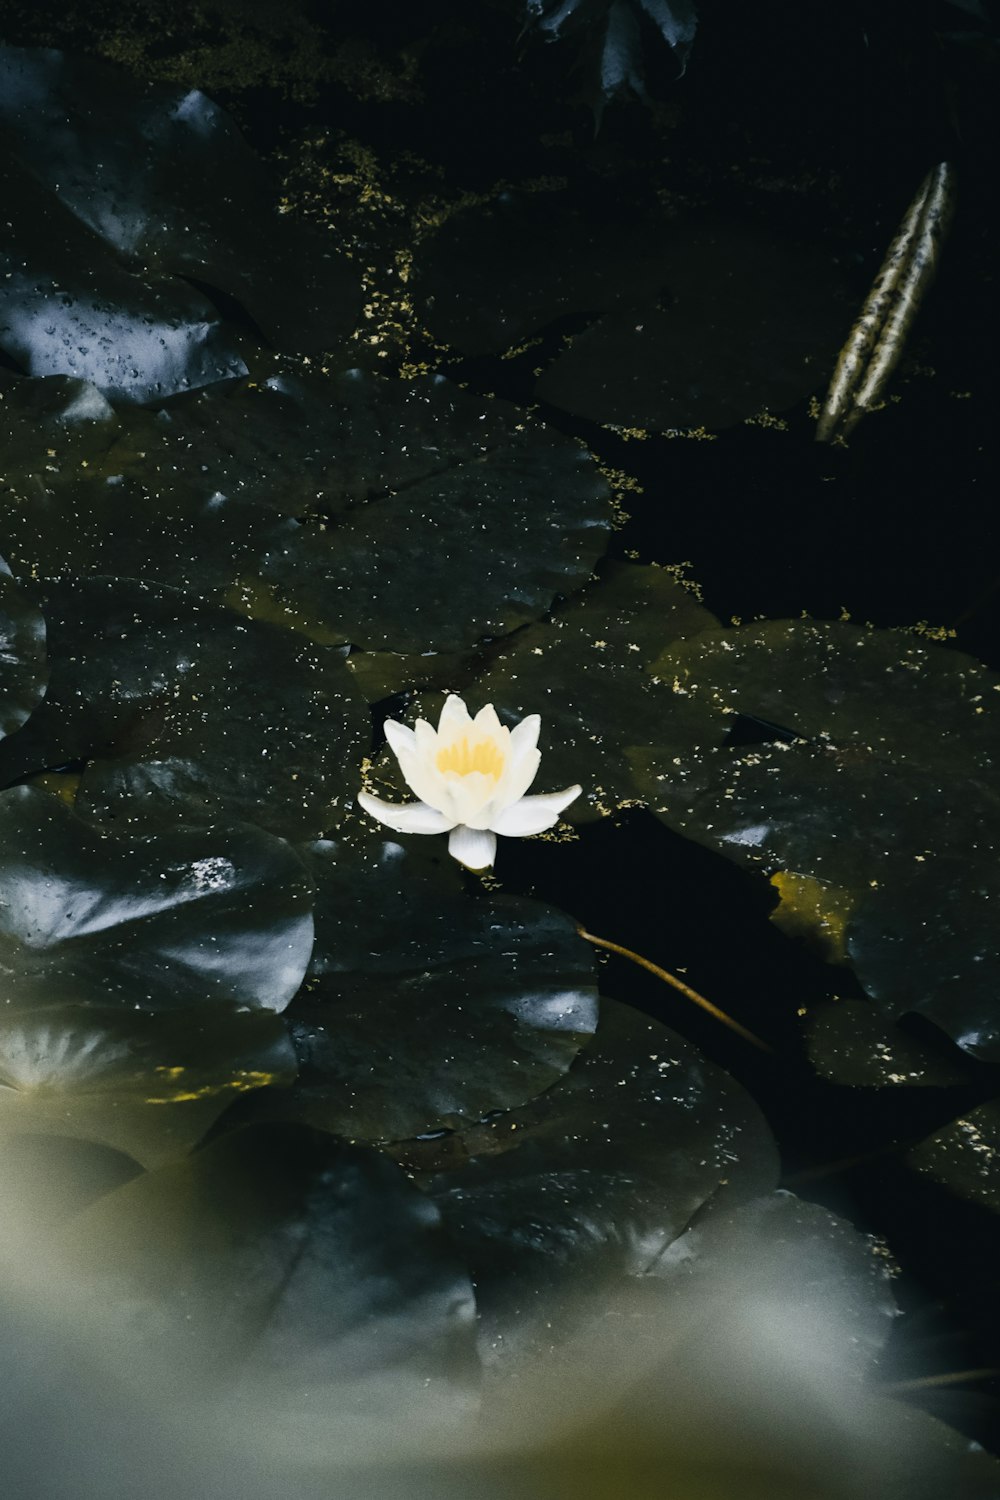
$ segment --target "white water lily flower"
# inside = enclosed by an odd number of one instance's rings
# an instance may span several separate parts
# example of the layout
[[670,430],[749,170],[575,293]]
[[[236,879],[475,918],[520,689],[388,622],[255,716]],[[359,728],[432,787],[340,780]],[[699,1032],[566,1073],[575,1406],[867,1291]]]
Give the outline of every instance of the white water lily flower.
[[442,709],[437,729],[418,719],[413,730],[391,719],[384,724],[387,741],[397,757],[404,779],[420,801],[396,805],[362,791],[357,800],[365,811],[395,831],[426,834],[450,832],[449,852],[469,869],[480,870],[492,865],[496,851],[496,835],[525,836],[539,833],[555,825],[561,812],[582,792],[579,784],[551,794],[525,796],[537,773],[540,759],[537,743],[541,723],[539,714],[527,716],[511,731],[501,724],[492,704],[485,707],[472,719],[462,698],[449,694]]

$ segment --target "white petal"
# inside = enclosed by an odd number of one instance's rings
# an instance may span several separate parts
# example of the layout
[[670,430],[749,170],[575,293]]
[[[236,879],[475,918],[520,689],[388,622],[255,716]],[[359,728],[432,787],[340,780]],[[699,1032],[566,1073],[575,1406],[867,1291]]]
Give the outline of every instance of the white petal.
[[398,758],[400,754],[407,751],[414,752],[416,748],[416,735],[413,731],[396,721],[390,719],[386,719],[383,726],[386,739],[390,747]]
[[450,815],[452,825],[462,820],[455,808],[455,806],[448,780],[427,757],[418,752],[400,751],[397,756],[401,772],[408,786],[420,800]]
[[495,832],[507,836],[527,836],[541,832],[553,826],[558,820],[560,814],[580,793],[582,788],[577,785],[556,793],[528,796],[498,813],[491,826]]
[[495,807],[499,810],[509,806],[521,799],[536,777],[541,757],[538,749],[533,749],[521,754],[516,763],[507,767],[496,792],[494,801]]
[[474,827],[485,828],[491,826],[491,818],[497,787],[496,779],[481,772],[473,771],[461,776],[450,776],[445,778],[450,798],[449,807],[455,810],[455,822]]
[[491,866],[494,862],[496,850],[496,837],[492,832],[481,830],[474,830],[460,824],[452,830],[449,839],[449,853],[461,863],[470,869],[479,870]]
[[434,834],[448,831],[454,827],[454,820],[432,807],[422,802],[406,804],[392,804],[362,790],[356,800],[367,813],[395,831],[425,834]]
[[417,719],[414,726],[415,752],[433,760],[437,750],[437,732],[426,720]]
[[509,733],[505,734],[504,729],[492,704],[488,704],[478,711],[473,721],[475,728],[482,735],[487,735],[491,738],[500,741],[506,739]]
[[446,698],[440,714],[437,733],[442,740],[449,740],[460,732],[468,730],[472,723],[465,702],[456,695],[450,695]]
[[519,722],[510,733],[510,753],[512,760],[516,761],[521,755],[529,753],[536,748],[540,731],[541,719],[539,714],[533,714],[528,716]]

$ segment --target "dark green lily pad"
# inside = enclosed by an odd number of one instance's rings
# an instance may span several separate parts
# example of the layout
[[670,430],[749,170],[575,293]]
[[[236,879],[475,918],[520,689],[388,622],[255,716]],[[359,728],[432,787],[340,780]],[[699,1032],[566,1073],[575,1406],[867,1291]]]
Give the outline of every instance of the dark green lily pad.
[[276,1437],[284,1426],[308,1438],[317,1423],[328,1453],[354,1421],[417,1419],[438,1401],[459,1401],[475,1380],[474,1301],[470,1280],[445,1239],[437,1211],[383,1154],[354,1148],[301,1126],[253,1126],[227,1135],[181,1162],[147,1174],[100,1201],[76,1220],[63,1241],[65,1271],[102,1302],[138,1373],[170,1384],[183,1369],[186,1387],[241,1406],[265,1402]]
[[317,939],[306,985],[288,1014],[300,1062],[300,1080],[293,1090],[248,1101],[251,1117],[294,1118],[355,1140],[374,1142],[404,1139],[520,1104],[549,1088],[567,1069],[596,1024],[597,1004],[592,949],[577,935],[574,920],[553,908],[518,898],[471,899],[459,887],[460,873],[439,840],[439,855],[410,853],[397,844],[366,836],[356,847],[329,841],[311,847],[307,863],[316,887]]
[[[628,752],[639,787],[669,825],[744,864],[797,874],[835,886],[848,901],[843,951],[871,998],[889,1015],[918,1010],[967,1050],[986,1059],[1000,1055],[992,972],[997,954],[993,911],[1000,897],[996,872],[1000,847],[1000,801],[992,786],[1000,756],[1000,681],[970,658],[891,633],[801,620],[711,633],[669,648],[653,666],[654,677],[673,684],[676,707],[662,745]],[[740,713],[759,727],[762,744],[730,743],[729,730]]]
[[261,1087],[292,1082],[296,1069],[295,1055],[282,1020],[270,1012],[200,1007],[154,1015],[122,1004],[115,1006],[73,1005],[8,1009],[0,1015],[0,1136],[5,1156],[14,1140],[45,1135],[74,1138],[104,1144],[149,1167],[186,1155],[235,1097]]
[[[180,287],[180,276],[207,283],[243,303],[268,339],[306,350],[328,348],[351,329],[360,309],[360,277],[330,237],[282,215],[276,187],[229,117],[200,91],[138,82],[121,70],[97,60],[32,49],[0,48],[0,129],[15,142],[18,162],[69,213],[114,252],[115,259],[153,273],[172,296]],[[139,380],[152,381],[149,365],[140,368]],[[87,370],[61,367],[65,372],[93,378]],[[182,379],[175,390],[196,382]],[[152,386],[152,395],[168,394]]]
[[558,193],[519,196],[507,192],[492,203],[455,215],[420,249],[416,287],[431,332],[468,354],[498,353],[571,317],[581,323],[535,387],[541,399],[598,422],[659,430],[728,426],[763,409],[782,410],[826,382],[852,311],[833,255],[823,247],[795,242],[766,227],[739,220],[631,220],[619,202],[609,211],[598,197],[585,215],[568,206]]
[[28,600],[14,582],[7,564],[0,558],[0,739],[20,728],[44,695],[48,679],[45,620],[40,610]]
[[944,1126],[909,1152],[906,1160],[917,1172],[939,1183],[958,1196],[988,1209],[994,1213],[1000,1213],[1000,1102],[989,1101],[970,1110],[961,1117]]
[[535,789],[542,792],[581,782],[584,792],[564,814],[569,822],[583,822],[637,798],[626,752],[628,746],[659,740],[675,702],[670,692],[652,680],[647,669],[667,643],[711,629],[719,623],[672,574],[660,568],[613,563],[602,569],[600,581],[558,611],[550,622],[538,624],[519,634],[476,682],[475,702],[492,702],[503,720],[510,725],[531,712],[542,714],[542,761]]
[[[479,1294],[484,1344],[492,1361],[551,1339],[547,1330],[616,1277],[644,1274],[708,1203],[737,1202],[773,1188],[777,1175],[775,1145],[758,1108],[740,1086],[673,1032],[625,1006],[603,1000],[597,1036],[563,1080],[523,1108],[462,1131],[460,1141],[407,1145],[406,1163],[424,1170],[421,1177],[473,1269]],[[428,1173],[435,1156],[460,1162],[456,1169]]]
[[281,1012],[302,982],[313,946],[312,896],[304,867],[288,844],[249,826],[177,830],[143,839],[117,837],[83,822],[58,799],[38,789],[23,786],[0,794],[0,967],[7,1004],[18,1008],[75,1001],[127,1004],[137,1010],[163,1010],[219,1004]]
[[257,384],[203,393],[157,414],[103,411],[85,429],[72,419],[84,390],[34,383],[0,415],[15,458],[9,474],[9,555],[17,576],[107,571],[106,535],[115,534],[117,571],[217,595],[251,615],[279,623],[322,641],[416,653],[466,648],[534,619],[588,580],[611,531],[610,490],[589,454],[575,442],[527,423],[515,407],[471,397],[437,376],[404,384],[349,371],[335,378],[275,375]]
[[692,427],[726,428],[764,409],[782,411],[824,386],[840,346],[850,308],[833,256],[827,250],[791,242],[757,225],[734,223],[686,226],[671,232],[662,273],[665,290],[659,297],[614,310],[578,335],[541,377],[536,388],[539,398],[589,420],[659,431]]
[[215,822],[225,819],[252,822],[279,836],[306,839],[332,827],[354,801],[362,757],[372,737],[368,712],[338,649],[315,646],[273,625],[252,620],[171,589],[127,579],[91,577],[77,581],[62,579],[26,586],[48,616],[53,679],[44,703],[23,730],[0,747],[0,778],[8,782],[49,766],[88,760],[77,804],[91,818],[173,827],[179,821]]
[[840,1000],[810,1006],[804,1023],[810,1059],[820,1076],[843,1085],[857,1087],[946,1087],[959,1085],[968,1080],[958,1055],[934,1050],[927,1042],[908,1035],[865,1000]]
[[126,407],[116,410],[92,384],[59,376],[19,382],[0,404],[0,440],[7,455],[3,480],[5,521],[12,569],[18,577],[101,574],[108,570],[108,536],[115,538],[114,565],[120,575],[168,582],[201,593],[226,593],[252,565],[255,534],[269,535],[274,516],[217,490],[211,472],[222,460],[217,450],[192,455],[184,442],[185,461],[198,468],[198,483],[176,483],[172,416]]
[[40,187],[22,168],[0,163],[0,184],[8,214],[0,228],[0,348],[30,376],[66,375],[90,381],[106,394],[124,401],[148,401],[247,372],[241,351],[246,339],[236,330],[225,327],[208,298],[181,279],[163,279],[127,270],[116,253],[68,211],[57,196]]
[[334,636],[366,648],[406,652],[462,650],[484,638],[502,636],[546,612],[559,594],[570,594],[586,582],[605,547],[610,529],[609,489],[588,452],[571,440],[519,420],[510,407],[504,444],[481,452],[471,443],[467,459],[385,498],[351,512],[333,530],[281,528],[260,558],[260,577],[273,588],[277,605],[321,622]]

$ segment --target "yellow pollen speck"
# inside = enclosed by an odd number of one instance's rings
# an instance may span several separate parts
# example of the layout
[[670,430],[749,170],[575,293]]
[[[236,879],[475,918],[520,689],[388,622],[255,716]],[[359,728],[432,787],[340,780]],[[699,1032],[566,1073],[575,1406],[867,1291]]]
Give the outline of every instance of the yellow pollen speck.
[[436,759],[437,769],[443,773],[454,772],[461,776],[476,772],[499,779],[504,767],[504,756],[496,744],[490,739],[477,741],[470,747],[467,736],[438,751]]

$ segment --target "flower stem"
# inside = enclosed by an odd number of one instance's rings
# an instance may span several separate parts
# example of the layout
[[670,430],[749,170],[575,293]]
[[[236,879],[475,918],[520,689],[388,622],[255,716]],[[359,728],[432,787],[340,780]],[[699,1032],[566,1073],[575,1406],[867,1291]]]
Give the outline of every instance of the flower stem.
[[654,974],[759,1050],[768,1053],[774,1052],[770,1046],[695,990],[671,973],[648,959],[613,941],[592,935],[581,926],[576,929],[579,936],[592,944],[624,957]]

